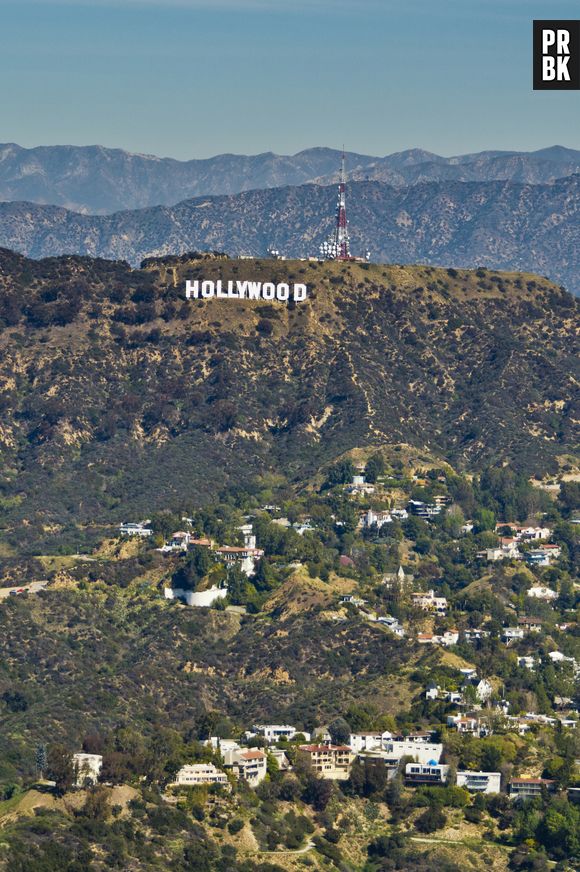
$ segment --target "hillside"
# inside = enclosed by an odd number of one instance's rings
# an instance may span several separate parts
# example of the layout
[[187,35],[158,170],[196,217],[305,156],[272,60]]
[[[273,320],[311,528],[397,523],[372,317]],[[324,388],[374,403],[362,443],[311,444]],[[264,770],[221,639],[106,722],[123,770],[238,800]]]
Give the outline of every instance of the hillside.
[[[44,146],[27,149],[13,143],[0,144],[0,200],[23,201],[61,206],[84,213],[104,214],[120,210],[172,204],[195,196],[231,194],[254,189],[298,185],[315,181],[322,184],[335,183],[341,153],[331,148],[309,148],[294,155],[260,154],[251,156],[224,154],[206,159],[182,161],[97,146]],[[399,187],[426,181],[479,181],[504,180],[540,184],[580,172],[580,151],[555,146],[530,153],[489,151],[446,158],[420,149],[411,149],[380,158],[349,152],[346,156],[349,178],[356,180],[377,180]]]
[[[574,292],[580,292],[580,225],[577,213],[580,196],[580,174],[548,184],[527,185],[506,181],[474,182],[427,182],[408,187],[396,187],[380,182],[355,182],[348,186],[348,212],[353,253],[363,254],[369,249],[373,262],[422,263],[448,266],[533,271],[545,275]],[[336,199],[335,186],[309,185],[258,190],[229,196],[196,198],[171,207],[164,206],[106,216],[85,216],[56,207],[19,203],[0,204],[0,244],[35,258],[70,253],[127,260],[136,266],[143,258],[195,250],[224,250],[234,254],[264,256],[271,245],[290,257],[317,255],[320,244],[332,230]]]
[[[24,546],[71,523],[100,524],[151,511],[249,482],[261,474],[284,474],[290,482],[304,481],[322,465],[356,446],[407,443],[470,469],[510,461],[515,468],[529,473],[557,468],[557,458],[576,445],[578,359],[575,346],[576,301],[545,280],[526,275],[357,264],[230,260],[224,257],[176,258],[148,262],[145,269],[131,270],[126,264],[76,257],[33,261],[3,250],[0,257],[0,349],[2,497],[3,524]],[[302,281],[308,285],[309,299],[300,304],[184,299],[185,277]]]

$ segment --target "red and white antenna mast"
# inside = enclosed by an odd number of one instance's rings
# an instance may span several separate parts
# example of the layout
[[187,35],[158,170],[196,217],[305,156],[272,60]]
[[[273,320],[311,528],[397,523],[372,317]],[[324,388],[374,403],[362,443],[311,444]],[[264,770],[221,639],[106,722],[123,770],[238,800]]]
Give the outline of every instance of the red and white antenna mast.
[[348,231],[348,223],[346,215],[346,186],[345,153],[343,147],[336,214],[336,222],[334,232],[320,247],[322,257],[329,260],[351,260],[353,259],[350,253],[350,243]]
[[343,148],[337,208],[337,214],[335,234],[335,249],[336,253],[335,258],[339,260],[345,260],[351,258],[346,211],[346,183],[345,160],[345,153]]

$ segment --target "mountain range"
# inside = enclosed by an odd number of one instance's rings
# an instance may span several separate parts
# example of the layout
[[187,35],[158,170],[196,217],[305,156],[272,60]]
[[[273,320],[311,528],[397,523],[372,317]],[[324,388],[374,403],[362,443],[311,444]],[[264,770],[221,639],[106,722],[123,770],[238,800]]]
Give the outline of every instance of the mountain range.
[[[571,175],[550,183],[530,184],[508,181],[463,182],[459,181],[423,182],[400,188],[378,181],[361,181],[348,184],[348,210],[353,253],[363,255],[368,251],[375,262],[424,263],[435,265],[533,271],[547,276],[574,292],[580,292],[580,175]],[[161,206],[106,215],[84,215],[58,207],[23,203],[0,203],[0,245],[36,258],[70,253],[125,260],[136,266],[143,258],[201,250],[220,250],[235,255],[264,256],[272,245],[290,259],[317,255],[320,244],[333,229],[336,195],[335,186],[307,185],[257,190],[226,196],[206,196],[184,201],[172,207]]]
[[[301,185],[310,182],[326,185],[336,182],[341,152],[327,148],[311,148],[290,156],[267,153],[251,156],[224,154],[201,160],[180,161],[96,146],[44,146],[27,149],[13,143],[0,144],[0,200],[59,205],[79,212],[100,214],[159,205],[170,205],[195,196],[232,194],[255,189]],[[539,185],[580,171],[580,151],[557,146],[533,152],[489,151],[446,158],[420,149],[412,149],[382,157],[377,157],[350,152],[345,155],[349,179],[382,181],[396,186],[405,186],[419,182],[508,180]]]

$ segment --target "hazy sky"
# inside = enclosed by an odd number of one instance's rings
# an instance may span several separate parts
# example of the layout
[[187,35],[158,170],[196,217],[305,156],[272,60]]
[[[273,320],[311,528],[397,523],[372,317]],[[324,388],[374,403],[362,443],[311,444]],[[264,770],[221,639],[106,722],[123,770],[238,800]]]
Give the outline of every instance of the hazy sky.
[[43,144],[99,144],[184,159],[225,152],[248,153],[271,151],[288,154],[314,145],[345,146],[349,150],[379,155],[418,146],[446,155],[486,149],[534,149],[557,143],[580,148],[580,92],[532,92],[531,35],[533,18],[580,18],[578,0],[255,0],[0,0],[0,73],[3,86],[0,119],[0,139],[28,146]]

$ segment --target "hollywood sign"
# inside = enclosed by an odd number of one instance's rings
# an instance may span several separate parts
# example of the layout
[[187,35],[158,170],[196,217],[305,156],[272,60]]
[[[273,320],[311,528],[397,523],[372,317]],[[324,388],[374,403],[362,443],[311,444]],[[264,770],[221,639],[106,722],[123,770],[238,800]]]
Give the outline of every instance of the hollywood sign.
[[269,300],[287,301],[291,299],[296,302],[304,301],[307,296],[307,285],[298,283],[292,284],[285,283],[261,282],[233,280],[224,281],[198,280],[192,281],[186,280],[185,297],[189,299],[208,299],[212,298],[227,299]]

